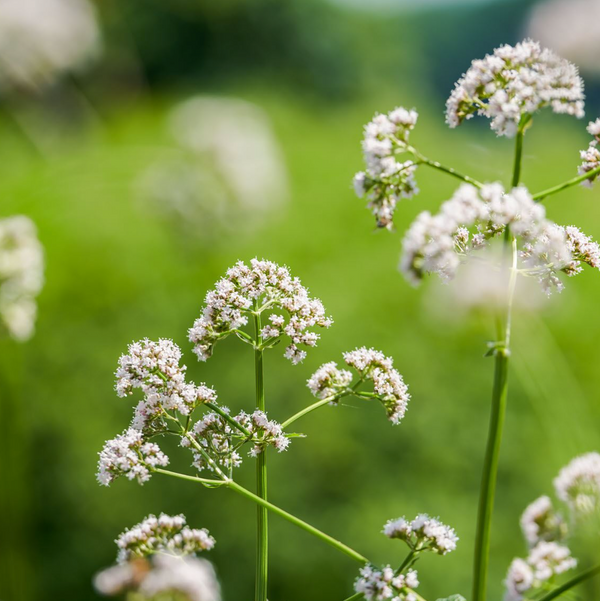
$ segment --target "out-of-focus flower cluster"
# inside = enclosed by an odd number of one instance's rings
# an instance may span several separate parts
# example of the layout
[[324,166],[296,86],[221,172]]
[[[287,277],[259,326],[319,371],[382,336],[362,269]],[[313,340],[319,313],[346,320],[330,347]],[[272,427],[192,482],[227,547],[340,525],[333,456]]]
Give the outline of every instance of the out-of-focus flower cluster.
[[[594,138],[590,143],[588,149],[581,151],[580,156],[581,154],[582,163],[578,170],[580,175],[583,175],[599,168],[600,166],[600,149],[597,147],[600,142],[600,118],[595,121],[589,123],[587,130]],[[591,188],[599,174],[597,173],[584,180],[583,185]]]
[[[195,423],[189,435],[181,438],[181,445],[192,450],[194,457],[193,466],[200,471],[205,470],[215,471],[222,468],[228,471],[241,465],[242,457],[239,450],[243,443],[249,442],[253,445],[248,455],[255,457],[264,451],[270,445],[280,452],[287,450],[290,440],[283,432],[281,425],[273,420],[269,420],[264,412],[257,410],[250,415],[243,411],[231,418],[241,427],[237,428],[219,414],[212,412],[205,414],[202,419]],[[229,413],[227,407],[220,407],[224,412]],[[202,448],[202,454],[193,442]]]
[[201,231],[204,238],[231,229],[239,233],[253,228],[254,224],[271,216],[289,197],[286,169],[282,153],[268,117],[260,107],[241,99],[222,97],[199,96],[185,101],[174,108],[169,115],[169,129],[177,146],[153,163],[140,175],[137,186],[141,199],[178,225],[184,226],[195,239]]
[[100,35],[93,7],[87,0],[1,0],[0,5],[0,88],[39,88],[51,84],[65,73],[81,70],[97,53],[100,46]]
[[129,428],[120,435],[106,442],[99,456],[97,479],[100,484],[108,486],[119,476],[124,476],[131,480],[135,479],[141,485],[150,479],[153,469],[166,466],[169,462],[168,457],[162,452],[157,444],[145,440],[142,432],[134,428]]
[[408,280],[415,284],[420,282],[425,273],[437,273],[445,280],[452,279],[462,261],[476,251],[486,248],[490,240],[502,233],[508,225],[512,234],[518,237],[521,243],[520,254],[522,273],[537,277],[545,291],[549,293],[553,289],[562,290],[563,285],[557,274],[561,272],[571,276],[581,272],[583,262],[595,268],[600,267],[600,247],[575,227],[560,227],[546,218],[544,206],[534,201],[525,187],[517,187],[507,194],[500,184],[487,184],[480,190],[469,184],[462,184],[450,200],[442,204],[438,213],[433,215],[427,211],[420,213],[407,232],[403,241],[403,254],[400,267]]
[[547,0],[533,5],[528,26],[528,32],[531,38],[538,40],[542,43],[553,48],[556,52],[578,65],[585,73],[598,77],[600,73],[600,63],[597,58],[600,54],[600,4],[595,0]]
[[361,593],[367,601],[382,601],[386,600],[397,601],[417,601],[417,596],[411,591],[419,586],[418,573],[414,570],[410,570],[405,574],[396,574],[392,568],[388,565],[380,569],[369,565],[361,568],[359,576],[355,582],[354,586],[356,593]]
[[44,262],[43,249],[37,237],[36,227],[27,216],[14,216],[0,220],[0,317],[3,327],[14,340],[24,341],[30,338],[33,333],[37,310],[35,300],[42,288],[44,280],[43,276]]
[[444,524],[438,518],[433,518],[426,514],[419,514],[411,522],[403,517],[389,521],[384,525],[383,533],[390,538],[403,540],[412,551],[431,551],[443,555],[455,550],[458,539],[454,529]]
[[548,105],[556,113],[565,113],[581,118],[584,114],[584,102],[583,83],[575,66],[548,49],[544,49],[536,42],[527,40],[514,46],[504,45],[483,59],[474,61],[469,69],[457,83],[447,102],[446,120],[450,127],[456,127],[477,113],[491,119],[491,128],[499,135],[511,137],[515,135],[522,120]]
[[136,598],[145,601],[158,601],[168,594],[177,594],[179,598],[189,601],[220,601],[220,589],[212,566],[209,562],[195,558],[196,553],[212,549],[215,542],[206,529],[193,529],[187,526],[184,515],[172,516],[161,514],[158,518],[151,515],[135,526],[121,534],[116,541],[119,550],[117,560],[117,564],[97,574],[94,580],[95,587],[102,595],[115,596],[128,592],[136,592]]
[[409,136],[417,121],[418,115],[416,111],[399,107],[386,114],[378,114],[364,127],[364,136],[362,144],[366,170],[356,174],[354,178],[354,188],[357,195],[362,198],[367,195],[368,205],[376,219],[377,227],[392,228],[394,212],[398,201],[403,198],[410,198],[419,192],[414,176],[417,166],[411,159],[401,163],[396,160],[396,155],[406,152],[409,141]]
[[543,588],[556,576],[576,567],[577,563],[566,543],[570,528],[576,527],[582,520],[600,507],[600,454],[593,452],[574,459],[560,471],[553,484],[558,498],[567,505],[571,515],[568,521],[555,509],[549,496],[542,496],[531,503],[522,514],[520,522],[522,531],[529,548],[529,554],[525,559],[517,558],[511,563],[505,582],[507,591],[507,601],[519,601],[527,595]]
[[[250,315],[267,310],[272,313],[268,317],[269,323],[260,331],[264,348],[275,345],[283,336],[292,340],[285,349],[285,356],[296,364],[304,359],[306,351],[299,347],[315,347],[320,335],[312,329],[316,327],[328,328],[333,321],[327,316],[320,300],[311,297],[298,278],[292,278],[287,268],[269,261],[253,259],[249,267],[241,261],[227,271],[226,276],[217,282],[214,290],[208,292],[202,314],[189,331],[189,339],[194,345],[194,351],[200,360],[204,361],[210,357],[217,342],[246,325]],[[287,319],[284,314],[271,311],[284,310],[287,314]]]
[[[353,395],[362,398],[375,398],[383,404],[389,420],[394,424],[398,424],[405,414],[410,396],[408,392],[408,388],[399,372],[393,366],[393,359],[376,350],[363,347],[343,354],[344,361],[358,373],[359,379],[355,385],[351,387],[352,373],[347,370],[340,370],[335,362],[326,363],[317,370],[306,383],[314,396],[322,400],[331,397],[331,403],[337,403],[342,396]],[[374,393],[367,393],[368,397],[356,388],[363,381],[372,381]]]

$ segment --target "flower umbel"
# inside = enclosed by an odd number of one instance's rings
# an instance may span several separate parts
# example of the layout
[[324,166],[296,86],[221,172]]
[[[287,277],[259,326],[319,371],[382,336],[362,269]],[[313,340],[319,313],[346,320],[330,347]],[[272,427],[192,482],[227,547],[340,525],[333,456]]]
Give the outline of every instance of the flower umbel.
[[391,229],[393,224],[393,216],[397,202],[403,198],[410,198],[419,192],[414,176],[418,165],[413,161],[398,162],[395,156],[407,151],[409,136],[417,121],[418,115],[416,111],[399,107],[386,114],[378,114],[364,127],[364,136],[362,144],[366,171],[357,173],[354,178],[354,188],[358,197],[368,196],[368,205],[376,219],[377,227]]
[[412,593],[412,589],[417,588],[419,584],[417,571],[413,570],[409,570],[406,574],[396,574],[389,564],[380,569],[369,565],[360,569],[360,575],[355,582],[354,586],[356,593],[361,593],[367,601],[382,601],[393,598],[394,601],[416,601],[417,597]]
[[520,122],[548,105],[556,113],[564,113],[581,118],[584,114],[584,102],[583,83],[575,66],[532,40],[526,40],[514,46],[505,45],[495,49],[492,55],[488,55],[483,59],[474,61],[469,69],[457,83],[447,102],[446,119],[449,127],[456,127],[476,113],[491,119],[491,127],[498,135],[512,137],[516,135]]
[[[578,171],[580,176],[600,168],[600,149],[597,147],[600,142],[600,118],[595,121],[589,123],[587,130],[594,138],[587,149],[580,152],[582,163]],[[598,177],[598,172],[582,182],[583,185],[591,188],[593,184]]]
[[404,540],[412,551],[431,551],[443,555],[455,550],[458,539],[454,529],[444,524],[438,518],[433,518],[426,514],[419,514],[410,522],[403,517],[388,521],[384,526],[383,533],[390,538]]
[[298,278],[292,278],[287,268],[279,266],[269,261],[253,259],[249,267],[241,261],[228,271],[225,277],[217,282],[214,289],[207,294],[202,316],[196,320],[189,332],[189,339],[194,345],[194,351],[200,360],[205,361],[211,356],[216,343],[232,333],[239,333],[240,329],[248,323],[249,316],[269,311],[269,323],[261,330],[262,348],[274,346],[282,338],[287,336],[291,341],[286,348],[285,356],[295,364],[301,362],[307,353],[299,347],[315,347],[320,335],[312,330],[316,327],[328,328],[333,321],[327,316],[320,300],[311,297]]
[[186,525],[186,520],[183,515],[171,516],[163,513],[158,517],[150,515],[141,522],[123,532],[115,541],[119,549],[117,561],[121,563],[137,558],[145,557],[159,552],[177,555],[188,555],[203,551],[212,549],[216,542],[206,529],[193,529]]
[[124,476],[131,480],[136,480],[141,484],[149,480],[154,469],[168,465],[169,459],[160,449],[158,445],[152,442],[147,442],[140,431],[130,427],[120,435],[106,442],[100,454],[97,477],[99,483],[108,486],[119,476]]

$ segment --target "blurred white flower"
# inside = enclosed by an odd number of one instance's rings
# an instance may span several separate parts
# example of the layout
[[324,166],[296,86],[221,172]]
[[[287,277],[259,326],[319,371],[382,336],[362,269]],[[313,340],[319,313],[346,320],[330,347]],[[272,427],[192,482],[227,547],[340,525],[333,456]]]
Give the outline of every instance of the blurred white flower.
[[267,115],[257,106],[238,98],[195,97],[175,107],[169,117],[169,129],[178,146],[176,152],[160,159],[141,175],[138,184],[139,192],[143,199],[151,201],[161,212],[172,215],[197,231],[200,226],[205,234],[209,231],[207,224],[216,223],[222,228],[239,228],[240,224],[248,226],[286,202],[289,196],[286,171],[282,153]]
[[38,88],[51,84],[63,74],[81,69],[86,63],[98,53],[100,46],[100,35],[93,7],[87,0],[0,0],[0,88]]
[[0,221],[0,318],[4,327],[13,338],[19,341],[27,340],[33,334],[36,315],[35,297],[39,294],[43,285],[43,249],[37,237],[35,224],[27,216],[13,216]]
[[598,58],[600,54],[600,2],[596,0],[551,0],[537,3],[534,7],[530,15],[527,26],[529,35],[578,65],[581,70],[590,74],[600,76],[600,62]]
[[136,591],[136,599],[147,601],[165,599],[165,594],[178,593],[177,599],[192,601],[221,601],[220,588],[211,562],[190,556],[185,557],[168,555],[154,555],[150,560],[140,559],[110,567],[97,574],[94,579],[94,586],[100,594],[108,596],[119,596],[128,591]]

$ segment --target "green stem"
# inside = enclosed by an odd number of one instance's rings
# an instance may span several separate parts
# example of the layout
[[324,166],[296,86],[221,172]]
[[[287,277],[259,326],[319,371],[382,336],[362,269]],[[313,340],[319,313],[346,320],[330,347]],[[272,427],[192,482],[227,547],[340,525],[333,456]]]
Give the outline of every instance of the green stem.
[[[506,313],[503,318],[498,318],[498,339],[495,352],[495,365],[491,415],[480,491],[474,555],[472,601],[486,601],[491,525],[494,503],[500,450],[506,410],[508,385],[508,367],[510,348],[512,305],[516,286],[517,264],[517,248],[516,241],[507,226],[505,233],[505,266],[510,268]],[[518,186],[520,181],[524,128],[520,128],[517,134],[512,182],[513,187]]]
[[418,552],[412,551],[411,550],[403,562],[398,569],[397,569],[395,573],[397,574],[401,574],[403,570],[410,566],[413,561],[416,557]]
[[415,156],[418,160],[420,162],[460,180],[470,184],[478,188],[482,188],[483,184],[471,177],[463,174],[450,167],[446,167],[437,161],[432,160],[423,155],[412,146],[407,145],[406,150]]
[[236,421],[231,415],[215,404],[210,402],[206,402],[205,406],[209,408],[218,414],[224,419],[233,427],[244,434],[246,436],[250,437],[251,433],[243,426]]
[[363,593],[357,593],[344,600],[345,601],[356,601],[359,599],[363,598]]
[[524,132],[522,128],[519,128],[516,138],[514,158],[513,172],[512,185],[513,188],[520,184],[522,157],[523,147]]
[[571,179],[563,183],[537,193],[532,196],[533,199],[537,201],[562,191],[583,182],[589,178],[600,174],[600,167],[597,168],[587,173]]
[[155,468],[154,472],[170,476],[189,481],[198,482],[204,484],[215,485],[222,485],[227,484],[227,480],[219,480],[207,479],[171,471],[160,468]]
[[369,563],[366,558],[346,545],[291,514],[255,494],[234,482],[230,480],[227,485],[230,489],[258,504],[261,507],[285,519],[291,523],[306,531],[339,550],[361,564]]
[[579,574],[547,594],[538,599],[537,601],[551,601],[586,580],[600,574],[600,565],[597,565]]
[[281,424],[282,428],[284,429],[288,427],[297,420],[307,414],[319,408],[320,407],[330,403],[335,399],[337,395],[335,395],[326,398],[316,402],[300,411]]
[[[259,504],[257,508],[257,554],[255,592],[255,601],[267,601],[268,561],[268,516],[267,507],[263,504]],[[265,412],[264,375],[262,342],[260,313],[254,313],[255,335],[255,372],[256,394],[256,409]],[[267,476],[266,449],[257,455],[256,488],[257,494],[260,499],[267,503]]]

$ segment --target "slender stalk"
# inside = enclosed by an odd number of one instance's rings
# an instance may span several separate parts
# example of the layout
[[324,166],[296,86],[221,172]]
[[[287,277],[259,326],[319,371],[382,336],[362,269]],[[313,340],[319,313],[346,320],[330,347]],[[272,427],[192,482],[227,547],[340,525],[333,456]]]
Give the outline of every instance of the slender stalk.
[[234,428],[241,432],[247,436],[251,436],[250,432],[243,426],[236,421],[232,416],[217,405],[213,403],[208,402],[204,405],[218,414],[224,419]]
[[523,146],[524,132],[522,128],[519,128],[516,138],[513,170],[512,187],[517,187],[520,181],[522,158]]
[[416,159],[420,162],[460,180],[473,185],[478,188],[482,188],[483,184],[471,177],[463,174],[450,167],[446,167],[437,161],[432,160],[422,154],[412,146],[407,146],[406,150],[415,156]]
[[492,410],[480,493],[475,548],[472,601],[484,601],[486,597],[490,539],[491,520],[493,509],[497,475],[498,462],[507,396],[508,348],[498,348],[496,352],[494,383],[492,398]]
[[547,197],[567,189],[580,183],[595,175],[600,175],[600,167],[581,175],[573,178],[563,183],[537,193],[531,197],[535,200],[541,200]]
[[366,558],[343,543],[319,530],[306,522],[278,507],[234,482],[230,480],[227,485],[230,489],[258,504],[261,507],[283,518],[339,550],[361,564],[369,563]]
[[223,485],[228,483],[224,480],[219,480],[207,479],[189,475],[162,469],[163,468],[155,468],[154,471],[161,474],[170,476],[190,481],[197,482],[204,484],[215,485]]
[[345,601],[356,601],[362,598],[363,598],[363,593],[357,593],[344,600]]
[[[505,233],[505,265],[510,267],[506,312],[503,317],[498,318],[498,340],[496,344],[495,359],[494,382],[492,396],[492,405],[480,492],[474,555],[472,601],[486,601],[491,525],[493,512],[500,450],[506,410],[508,383],[508,366],[510,351],[511,323],[512,307],[516,283],[517,265],[517,250],[516,241],[507,226]],[[519,129],[516,140],[512,182],[512,187],[518,186],[520,181],[524,131],[525,122]]]
[[287,428],[289,426],[297,420],[307,414],[319,408],[320,407],[330,403],[335,397],[335,396],[328,397],[312,404],[295,414],[287,420],[281,424],[283,429]]
[[597,565],[584,571],[566,582],[552,591],[541,597],[536,601],[551,601],[586,580],[600,574],[600,565]]
[[[255,601],[267,601],[268,561],[268,516],[267,507],[263,504],[259,504],[257,508],[257,553],[255,595]],[[256,312],[254,316],[255,332],[255,372],[256,394],[256,409],[265,412],[264,376],[262,342],[260,313]],[[267,502],[267,476],[266,449],[257,456],[256,488],[258,497],[263,501]]]

